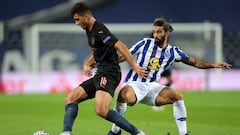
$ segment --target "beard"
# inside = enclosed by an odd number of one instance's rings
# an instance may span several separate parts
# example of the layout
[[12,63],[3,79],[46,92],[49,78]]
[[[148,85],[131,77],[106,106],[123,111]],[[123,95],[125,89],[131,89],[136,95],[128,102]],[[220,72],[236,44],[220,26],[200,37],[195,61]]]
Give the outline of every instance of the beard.
[[88,30],[89,28],[89,27],[88,23],[84,22],[82,22],[82,23],[78,25],[84,30]]
[[162,47],[165,40],[165,35],[160,38],[162,39],[155,38],[155,43],[160,47]]

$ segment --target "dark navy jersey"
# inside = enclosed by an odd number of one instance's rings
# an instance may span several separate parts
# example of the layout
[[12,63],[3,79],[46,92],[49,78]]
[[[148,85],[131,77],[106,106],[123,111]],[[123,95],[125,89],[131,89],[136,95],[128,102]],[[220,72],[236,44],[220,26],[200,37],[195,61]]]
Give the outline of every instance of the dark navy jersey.
[[99,22],[95,21],[94,25],[91,31],[86,30],[86,32],[88,39],[89,44],[93,52],[94,57],[97,64],[97,71],[100,72],[104,72],[108,71],[115,72],[120,72],[120,66],[119,66],[117,50],[114,47],[115,44],[118,40],[108,29],[105,25]]

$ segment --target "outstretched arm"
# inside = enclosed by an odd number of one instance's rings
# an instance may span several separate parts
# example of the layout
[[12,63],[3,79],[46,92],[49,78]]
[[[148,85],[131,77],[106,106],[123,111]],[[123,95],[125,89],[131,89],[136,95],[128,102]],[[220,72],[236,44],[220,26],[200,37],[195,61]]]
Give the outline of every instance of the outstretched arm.
[[214,68],[231,68],[231,65],[225,62],[215,63],[199,59],[191,57],[190,57],[188,61],[186,62],[185,63],[189,65],[193,66],[197,68],[203,69]]

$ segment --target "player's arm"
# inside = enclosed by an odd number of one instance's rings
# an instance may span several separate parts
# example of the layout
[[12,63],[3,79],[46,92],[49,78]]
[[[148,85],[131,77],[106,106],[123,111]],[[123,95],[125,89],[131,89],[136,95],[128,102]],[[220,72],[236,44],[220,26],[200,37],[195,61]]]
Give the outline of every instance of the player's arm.
[[129,52],[128,49],[125,44],[124,44],[119,40],[115,43],[115,47],[121,54],[123,56],[133,69],[134,70],[136,71],[138,75],[139,75],[143,78],[146,78],[147,76],[147,74],[146,69],[143,68],[136,64],[136,63],[133,57]]
[[225,62],[215,63],[199,59],[193,57],[189,57],[188,61],[184,62],[185,63],[189,65],[193,66],[197,68],[203,69],[214,68],[230,68],[231,66],[231,65]]
[[84,67],[84,74],[87,76],[92,76],[92,72],[91,69],[95,67],[96,67],[96,62],[93,55],[90,55],[88,59],[85,61],[84,65],[83,69]]
[[120,55],[119,53],[118,58],[119,63],[126,61],[125,57],[121,54]]

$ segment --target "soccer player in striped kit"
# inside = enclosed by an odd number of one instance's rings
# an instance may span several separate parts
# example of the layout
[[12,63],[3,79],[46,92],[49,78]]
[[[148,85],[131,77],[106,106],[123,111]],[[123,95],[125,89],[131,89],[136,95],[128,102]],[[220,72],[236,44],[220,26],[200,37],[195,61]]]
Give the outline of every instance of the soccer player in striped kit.
[[[187,116],[186,108],[184,103],[183,96],[177,91],[169,87],[159,84],[161,73],[171,67],[174,62],[182,62],[188,65],[198,68],[202,69],[215,68],[229,68],[232,66],[225,62],[215,63],[199,59],[186,55],[179,47],[170,45],[168,41],[170,34],[173,30],[171,25],[163,19],[158,21],[154,22],[153,27],[153,38],[145,38],[137,43],[133,47],[129,48],[132,55],[136,56],[136,60],[138,64],[142,67],[146,68],[148,72],[148,77],[145,79],[141,77],[131,68],[125,79],[124,87],[121,89],[116,103],[114,109],[122,115],[126,112],[127,105],[133,106],[139,103],[145,104],[151,106],[161,106],[167,104],[173,104],[173,113],[178,129],[180,135],[190,135],[187,131],[187,124],[186,120]],[[113,124],[112,129],[108,133],[108,135],[121,135],[121,129],[117,126]],[[124,61],[123,57],[119,56],[119,61]]]

